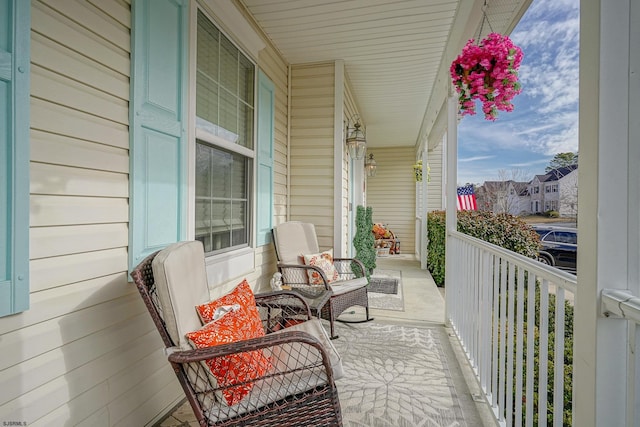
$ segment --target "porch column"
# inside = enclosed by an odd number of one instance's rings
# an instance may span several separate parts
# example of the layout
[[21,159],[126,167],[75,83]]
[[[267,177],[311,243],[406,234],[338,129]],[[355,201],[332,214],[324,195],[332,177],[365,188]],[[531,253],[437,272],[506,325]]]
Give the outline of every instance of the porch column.
[[[446,164],[446,171],[445,186],[446,192],[445,196],[446,206],[446,244],[445,273],[453,271],[455,267],[454,263],[452,246],[448,235],[449,231],[455,231],[457,226],[456,196],[457,182],[457,122],[458,108],[457,97],[450,95],[448,99],[447,109]],[[446,291],[445,285],[445,322],[449,324],[448,315],[448,310],[453,301],[451,301],[451,293]]]
[[421,158],[422,160],[422,180],[420,185],[422,196],[422,208],[420,213],[419,211],[420,219],[420,228],[419,233],[420,251],[421,269],[427,270],[427,247],[428,243],[427,236],[428,208],[428,174],[427,170],[428,162],[428,141],[425,141]]
[[637,426],[638,416],[632,412],[638,407],[633,395],[638,382],[634,377],[634,368],[637,364],[637,356],[627,356],[636,331],[626,320],[604,317],[600,312],[600,296],[603,289],[622,289],[639,296],[638,268],[640,259],[640,220],[638,189],[640,185],[638,166],[640,159],[638,120],[640,113],[638,106],[638,38],[638,3],[627,0],[608,2],[601,0],[582,0],[580,10],[580,116],[578,229],[579,233],[578,278],[575,312],[574,378],[575,426]]

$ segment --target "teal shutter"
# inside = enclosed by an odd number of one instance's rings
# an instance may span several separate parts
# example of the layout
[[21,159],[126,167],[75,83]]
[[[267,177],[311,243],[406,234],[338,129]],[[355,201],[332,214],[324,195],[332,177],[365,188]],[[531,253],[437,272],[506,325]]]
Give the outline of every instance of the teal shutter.
[[275,98],[274,85],[263,72],[259,71],[258,76],[257,113],[257,182],[256,186],[257,192],[257,219],[256,223],[257,241],[258,246],[270,243],[273,220],[274,178],[273,170],[274,158],[274,106]]
[[133,5],[132,58],[130,121],[130,230],[129,267],[133,268],[147,255],[172,243],[186,238],[186,125],[188,14],[187,2],[175,0],[136,0]]
[[30,93],[29,80],[30,58],[30,2],[19,0],[0,0],[0,248],[0,317],[29,309],[29,115],[29,99]]

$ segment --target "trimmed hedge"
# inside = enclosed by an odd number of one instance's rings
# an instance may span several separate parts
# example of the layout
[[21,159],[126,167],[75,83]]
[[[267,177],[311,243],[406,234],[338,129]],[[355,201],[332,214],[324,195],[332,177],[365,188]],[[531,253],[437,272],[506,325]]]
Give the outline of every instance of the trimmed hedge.
[[[457,230],[461,232],[504,248],[531,258],[536,258],[539,250],[539,236],[527,223],[512,215],[502,213],[498,214],[482,211],[458,211]],[[427,266],[438,286],[444,286],[445,272],[445,248],[446,223],[444,211],[435,211],[428,214],[427,235],[428,240],[427,257]]]

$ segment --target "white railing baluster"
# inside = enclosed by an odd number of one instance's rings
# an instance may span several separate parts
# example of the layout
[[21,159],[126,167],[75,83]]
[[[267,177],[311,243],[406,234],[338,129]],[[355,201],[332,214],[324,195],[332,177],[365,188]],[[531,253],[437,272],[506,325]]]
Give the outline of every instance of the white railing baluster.
[[527,346],[526,369],[526,409],[525,413],[526,417],[525,426],[532,427],[534,419],[534,386],[535,364],[534,354],[535,344],[535,293],[537,280],[537,276],[530,272],[528,276],[527,293]]
[[554,401],[554,414],[553,423],[554,427],[563,427],[564,391],[564,337],[565,333],[564,320],[565,316],[564,301],[564,288],[556,288],[555,315],[555,326],[554,349]]
[[493,298],[492,313],[493,317],[492,340],[492,395],[491,404],[497,411],[498,405],[498,368],[499,364],[498,360],[499,324],[499,306],[500,284],[500,256],[494,256],[494,272],[492,284],[493,284]]
[[513,369],[515,317],[515,268],[514,264],[509,263],[508,268],[508,287],[507,332],[505,337],[507,348],[507,356],[506,361],[507,365],[506,376],[506,398],[505,409],[507,426],[511,427],[513,418],[513,379],[514,373]]
[[540,287],[540,302],[539,337],[539,352],[538,356],[539,362],[538,401],[538,427],[545,427],[547,424],[547,392],[548,370],[548,319],[549,315],[548,310],[548,280],[544,279]]
[[482,334],[481,338],[482,352],[480,375],[480,383],[483,390],[486,394],[490,392],[491,352],[491,322],[492,318],[491,311],[491,293],[492,287],[489,285],[492,272],[492,262],[493,256],[487,252],[483,252],[483,276],[481,285],[482,303],[482,322],[481,326]]
[[505,414],[505,406],[506,367],[505,363],[506,343],[506,326],[507,318],[506,314],[507,300],[507,261],[501,258],[500,285],[500,307],[499,316],[500,320],[499,343],[499,365],[498,369],[499,373],[499,406],[501,409],[499,412],[499,421],[503,421]]
[[523,370],[523,346],[524,312],[524,300],[525,278],[525,268],[519,267],[518,272],[516,300],[517,305],[516,312],[516,370],[515,379],[516,383],[515,388],[515,418],[514,426],[521,426],[522,422]]

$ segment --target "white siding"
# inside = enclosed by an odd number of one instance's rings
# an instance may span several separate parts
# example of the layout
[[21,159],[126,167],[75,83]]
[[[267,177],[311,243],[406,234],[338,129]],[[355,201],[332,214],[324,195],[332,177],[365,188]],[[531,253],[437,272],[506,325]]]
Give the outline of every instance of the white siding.
[[334,195],[334,170],[333,166],[334,148],[334,62],[292,66],[291,101],[291,161],[290,178],[291,184],[290,219],[308,222],[315,224],[320,247],[326,249],[333,247]]
[[129,135],[128,114],[130,55],[130,13],[128,4],[120,1],[82,2],[32,1],[31,148],[31,213],[30,217],[31,309],[23,313],[0,319],[0,350],[4,356],[0,364],[0,420],[26,421],[30,426],[70,425],[145,425],[172,406],[183,395],[161,349],[161,341],[134,286],[127,281]]
[[415,246],[415,215],[416,207],[415,180],[412,166],[415,162],[414,149],[411,147],[374,148],[367,151],[373,154],[378,166],[376,176],[367,178],[367,205],[373,207],[373,222],[387,224],[401,242],[401,253],[413,253]]
[[[428,184],[428,196],[427,211],[444,210],[442,193],[443,187],[443,144],[441,141],[436,147],[428,151],[428,163],[430,170],[430,180]],[[423,171],[423,177],[426,177],[426,171]]]

